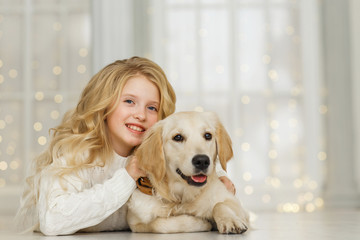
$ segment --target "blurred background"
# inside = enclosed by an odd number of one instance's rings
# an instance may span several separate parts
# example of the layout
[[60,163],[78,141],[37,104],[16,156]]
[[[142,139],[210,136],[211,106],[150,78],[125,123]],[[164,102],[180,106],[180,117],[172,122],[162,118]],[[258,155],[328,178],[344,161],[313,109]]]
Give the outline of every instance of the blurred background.
[[13,215],[18,207],[20,195],[30,161],[47,147],[49,140],[49,128],[56,126],[68,109],[75,107],[81,91],[93,74],[109,63],[136,55],[151,58],[164,69],[177,94],[177,110],[216,111],[232,138],[235,155],[228,168],[229,175],[236,185],[238,194],[245,206],[253,211],[273,211],[290,213],[311,212],[326,208],[355,208],[360,206],[359,190],[360,182],[360,49],[360,2],[355,0],[105,0],[0,0],[0,215]]

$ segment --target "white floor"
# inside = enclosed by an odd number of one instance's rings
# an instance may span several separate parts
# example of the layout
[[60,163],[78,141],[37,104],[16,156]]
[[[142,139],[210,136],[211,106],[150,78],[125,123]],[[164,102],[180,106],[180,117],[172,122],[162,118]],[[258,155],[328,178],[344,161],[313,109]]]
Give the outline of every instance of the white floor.
[[172,234],[138,234],[127,232],[114,232],[83,234],[77,234],[68,236],[54,237],[47,237],[37,233],[33,233],[25,235],[20,235],[13,233],[8,230],[10,225],[10,218],[0,217],[0,240],[52,240],[56,239],[63,240],[84,240],[107,239],[126,240],[124,239],[135,240],[189,240],[193,239],[200,240],[229,240],[233,239],[254,240],[308,240],[355,240],[360,239],[360,209],[356,210],[347,210],[321,211],[313,213],[284,214],[276,213],[256,213],[256,220],[254,224],[254,229],[242,235],[222,235],[216,232],[194,233]]

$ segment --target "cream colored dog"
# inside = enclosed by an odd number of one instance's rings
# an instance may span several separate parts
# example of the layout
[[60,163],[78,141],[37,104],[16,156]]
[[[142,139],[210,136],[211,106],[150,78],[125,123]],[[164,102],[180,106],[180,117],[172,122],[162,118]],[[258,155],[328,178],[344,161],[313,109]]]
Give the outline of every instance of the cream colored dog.
[[249,217],[236,197],[226,189],[225,185],[219,180],[215,170],[215,164],[218,159],[225,170],[227,161],[231,159],[233,155],[230,139],[226,131],[214,113],[182,112],[172,115],[156,123],[147,134],[135,154],[142,168],[146,171],[153,186],[153,195],[143,194],[138,188],[133,194],[128,203],[128,211],[127,220],[132,232],[174,233],[179,232],[209,231],[216,228],[221,233],[244,233],[249,227]]

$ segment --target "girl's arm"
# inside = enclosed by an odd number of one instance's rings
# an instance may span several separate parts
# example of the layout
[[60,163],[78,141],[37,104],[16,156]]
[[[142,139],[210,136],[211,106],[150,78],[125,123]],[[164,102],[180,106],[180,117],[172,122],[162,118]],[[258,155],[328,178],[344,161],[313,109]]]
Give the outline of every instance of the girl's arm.
[[102,184],[97,184],[90,188],[85,188],[86,183],[76,175],[69,176],[60,181],[59,179],[54,177],[46,171],[42,175],[39,197],[38,208],[39,215],[40,231],[46,235],[62,235],[71,234],[88,227],[93,226],[103,221],[109,216],[124,205],[136,187],[135,181],[130,177],[125,168],[121,168],[114,173],[113,177],[107,180]]
[[233,183],[229,178],[227,174],[223,168],[222,167],[219,161],[217,161],[216,166],[216,172],[219,178],[224,184],[228,190],[229,191],[233,193],[235,196],[236,190],[235,185]]
[[218,176],[218,177],[222,177],[223,176],[227,177],[227,173],[226,172],[222,167],[220,163],[220,161],[216,161],[216,172]]

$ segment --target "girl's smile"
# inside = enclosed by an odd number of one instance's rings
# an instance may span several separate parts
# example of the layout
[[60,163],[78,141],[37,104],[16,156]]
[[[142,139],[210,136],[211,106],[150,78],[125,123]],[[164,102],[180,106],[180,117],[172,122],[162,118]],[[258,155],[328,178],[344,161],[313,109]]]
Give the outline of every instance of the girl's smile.
[[141,125],[133,124],[126,124],[125,123],[126,127],[128,127],[131,132],[137,133],[141,134],[141,133],[145,132],[145,130]]

